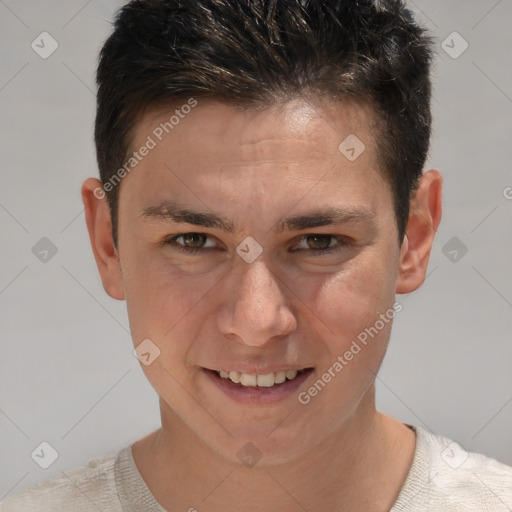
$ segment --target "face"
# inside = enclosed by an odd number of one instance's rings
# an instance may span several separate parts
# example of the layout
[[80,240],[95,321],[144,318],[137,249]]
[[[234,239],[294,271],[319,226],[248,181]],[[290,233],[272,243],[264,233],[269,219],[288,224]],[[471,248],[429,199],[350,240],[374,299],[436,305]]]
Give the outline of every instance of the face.
[[[131,149],[155,144],[121,183],[119,206],[119,253],[122,283],[135,347],[145,340],[150,364],[141,367],[161,398],[162,414],[178,428],[187,428],[216,452],[236,462],[240,447],[257,452],[268,463],[284,462],[307,452],[371,407],[375,376],[384,356],[391,328],[400,257],[391,191],[379,169],[371,109],[353,104],[310,104],[301,99],[260,111],[200,100],[167,134],[162,127],[175,110],[149,111],[136,127]],[[355,152],[339,145],[352,133],[366,146],[355,145]],[[230,377],[253,385],[242,386],[220,376],[216,371],[230,372]],[[298,376],[277,384],[287,369]]]

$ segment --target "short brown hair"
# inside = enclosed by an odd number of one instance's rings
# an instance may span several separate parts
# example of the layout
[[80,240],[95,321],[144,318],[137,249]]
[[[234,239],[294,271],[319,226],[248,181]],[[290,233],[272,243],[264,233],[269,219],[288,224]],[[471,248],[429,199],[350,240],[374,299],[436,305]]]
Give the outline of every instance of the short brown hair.
[[[215,99],[248,106],[269,105],[278,99],[311,93],[337,99],[360,99],[371,102],[379,121],[378,149],[385,177],[391,185],[400,245],[407,226],[411,195],[416,189],[428,152],[431,128],[430,95],[431,39],[417,23],[403,1],[395,0],[132,0],[119,10],[115,19],[114,29],[101,50],[97,72],[98,87],[95,140],[100,177],[104,186],[129,157],[130,138],[139,117],[148,107],[191,97]],[[117,248],[118,207],[119,187],[112,187],[106,194],[112,218],[114,244]]]

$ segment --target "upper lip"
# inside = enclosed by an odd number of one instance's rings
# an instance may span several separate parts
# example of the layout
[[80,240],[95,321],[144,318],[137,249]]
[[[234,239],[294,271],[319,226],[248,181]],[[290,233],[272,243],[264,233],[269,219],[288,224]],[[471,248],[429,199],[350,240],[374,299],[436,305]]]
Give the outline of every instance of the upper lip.
[[224,372],[236,371],[242,373],[253,375],[264,375],[281,371],[297,371],[309,369],[313,368],[310,366],[285,365],[271,366],[273,367],[268,366],[264,367],[260,366],[250,366],[246,364],[242,363],[238,363],[231,365],[221,365],[216,368],[212,368],[204,367],[208,369],[215,371],[226,371]]

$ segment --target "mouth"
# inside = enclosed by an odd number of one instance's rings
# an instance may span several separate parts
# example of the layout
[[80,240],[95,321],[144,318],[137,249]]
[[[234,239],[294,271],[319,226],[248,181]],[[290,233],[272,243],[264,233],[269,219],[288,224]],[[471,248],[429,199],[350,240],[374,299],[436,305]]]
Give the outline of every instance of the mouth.
[[238,402],[256,404],[267,404],[274,403],[285,398],[298,388],[302,383],[311,376],[315,368],[310,367],[297,370],[281,370],[264,374],[252,374],[235,371],[214,370],[205,368],[202,369],[209,379],[212,382],[226,394]]
[[272,387],[293,380],[303,373],[313,369],[311,368],[306,368],[299,370],[284,370],[259,375],[233,371],[228,372],[220,370],[210,370],[217,374],[220,378],[229,380],[235,384],[238,384],[245,387]]

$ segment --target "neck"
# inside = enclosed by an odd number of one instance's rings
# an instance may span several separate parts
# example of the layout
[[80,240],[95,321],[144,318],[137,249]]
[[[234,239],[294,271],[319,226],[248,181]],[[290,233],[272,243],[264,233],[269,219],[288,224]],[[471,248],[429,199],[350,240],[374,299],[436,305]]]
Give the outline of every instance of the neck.
[[213,451],[188,429],[166,404],[161,404],[163,427],[136,443],[133,448],[133,455],[139,471],[156,500],[165,508],[171,510],[194,510],[214,512],[239,509],[251,512],[276,509],[289,512],[302,509],[325,512],[334,510],[369,511],[387,511],[392,507],[411,465],[415,447],[415,435],[407,426],[375,411],[373,392],[366,403],[361,402],[357,410],[344,424],[312,449],[287,464],[248,467],[228,461]]

